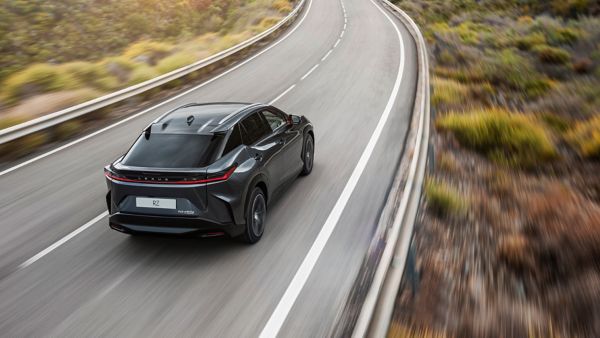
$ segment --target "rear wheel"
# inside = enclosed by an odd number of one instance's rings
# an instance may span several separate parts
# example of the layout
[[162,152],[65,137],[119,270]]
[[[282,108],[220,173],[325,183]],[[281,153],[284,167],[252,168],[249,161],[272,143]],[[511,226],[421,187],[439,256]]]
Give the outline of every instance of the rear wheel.
[[255,187],[247,203],[246,214],[246,226],[244,234],[242,236],[242,240],[247,243],[253,244],[259,241],[263,233],[266,220],[266,199],[264,193],[261,188]]
[[306,176],[310,174],[312,170],[314,161],[314,142],[313,138],[310,134],[306,134],[304,142],[302,158],[303,160],[303,166],[302,170],[301,175]]

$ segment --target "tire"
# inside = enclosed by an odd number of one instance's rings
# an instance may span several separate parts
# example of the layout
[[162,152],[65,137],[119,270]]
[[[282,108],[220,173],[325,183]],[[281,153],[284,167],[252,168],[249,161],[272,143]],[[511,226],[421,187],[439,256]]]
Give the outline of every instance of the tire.
[[246,213],[246,225],[244,233],[241,237],[242,241],[249,244],[254,244],[260,240],[264,232],[264,228],[266,220],[266,198],[262,189],[258,187],[255,187],[252,192],[247,202]]
[[311,134],[306,134],[304,141],[302,156],[303,163],[303,167],[301,172],[301,176],[305,176],[309,175],[312,171],[314,163],[314,140]]

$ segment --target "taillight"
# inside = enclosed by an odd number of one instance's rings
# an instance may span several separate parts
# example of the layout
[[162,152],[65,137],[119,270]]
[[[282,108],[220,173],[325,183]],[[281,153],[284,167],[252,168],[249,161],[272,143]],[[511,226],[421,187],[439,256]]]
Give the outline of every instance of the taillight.
[[206,183],[212,182],[223,181],[227,180],[233,173],[237,167],[238,166],[234,165],[229,168],[223,171],[215,173],[210,173],[207,175],[207,179],[205,179]]
[[195,177],[172,179],[164,177],[138,178],[130,178],[114,172],[107,168],[104,169],[104,175],[110,180],[126,182],[154,184],[199,184],[223,181],[228,180],[238,166],[234,165],[224,171],[209,174],[204,178]]

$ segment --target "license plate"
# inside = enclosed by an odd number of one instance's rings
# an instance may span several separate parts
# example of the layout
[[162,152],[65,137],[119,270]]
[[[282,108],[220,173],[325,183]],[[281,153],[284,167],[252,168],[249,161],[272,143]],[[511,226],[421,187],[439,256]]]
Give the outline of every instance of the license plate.
[[176,209],[176,199],[154,198],[150,198],[136,197],[136,207],[148,208],[169,209]]

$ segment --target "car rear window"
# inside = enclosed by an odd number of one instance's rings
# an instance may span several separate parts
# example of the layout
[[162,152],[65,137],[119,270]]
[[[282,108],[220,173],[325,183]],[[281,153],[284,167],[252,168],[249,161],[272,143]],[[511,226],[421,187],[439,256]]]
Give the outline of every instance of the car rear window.
[[165,134],[153,133],[148,135],[142,134],[134,144],[124,158],[122,162],[124,165],[142,167],[171,168],[190,168],[203,167],[212,163],[215,159],[216,153],[222,140],[222,135],[173,134]]

